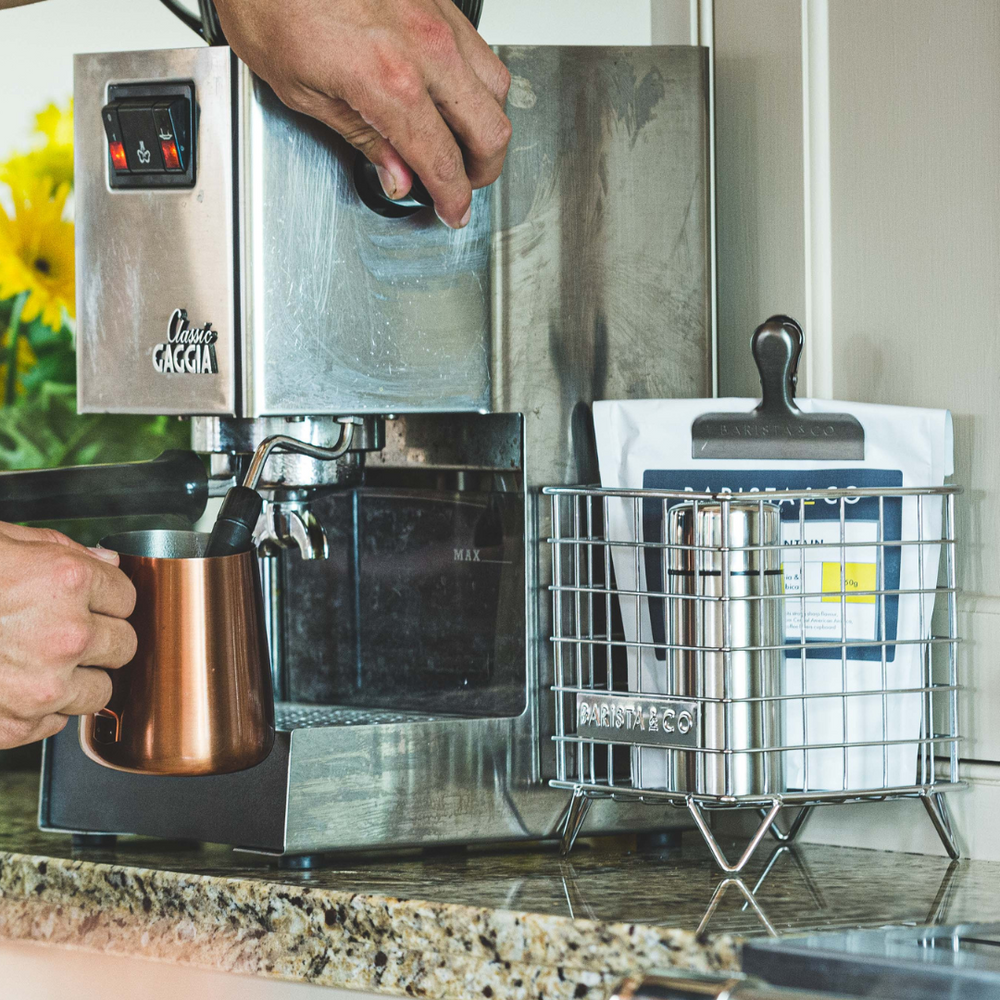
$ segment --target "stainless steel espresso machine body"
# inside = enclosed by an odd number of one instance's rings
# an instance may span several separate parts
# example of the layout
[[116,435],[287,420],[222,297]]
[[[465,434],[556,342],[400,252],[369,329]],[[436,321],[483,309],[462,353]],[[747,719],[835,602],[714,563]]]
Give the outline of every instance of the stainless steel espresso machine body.
[[[334,462],[274,453],[264,469],[265,511],[257,528],[276,701],[276,741],[268,760],[239,774],[191,778],[134,775],[101,768],[81,752],[75,726],[46,742],[39,822],[46,829],[84,833],[136,833],[214,841],[277,855],[555,836],[566,798],[546,785],[552,774],[550,603],[539,490],[543,485],[594,482],[598,477],[589,404],[598,399],[706,395],[711,372],[707,58],[698,47],[499,48],[513,79],[507,110],[515,131],[502,178],[474,196],[470,225],[449,231],[427,207],[391,204],[369,186],[354,150],[325,127],[288,109],[224,47],[78,56],[75,81],[79,405],[83,411],[175,414],[191,418],[195,449],[208,454],[219,493],[240,477],[257,443],[275,432],[329,448],[352,425],[351,449]],[[586,830],[661,829],[673,822],[659,811],[594,805]]]

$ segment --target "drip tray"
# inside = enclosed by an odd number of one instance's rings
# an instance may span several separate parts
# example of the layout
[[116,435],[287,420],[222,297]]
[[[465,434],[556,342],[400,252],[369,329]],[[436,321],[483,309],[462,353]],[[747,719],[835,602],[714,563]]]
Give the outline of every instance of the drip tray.
[[275,704],[275,724],[277,730],[288,732],[298,729],[350,726],[366,726],[435,721],[459,717],[448,715],[432,715],[424,713],[339,706],[331,706],[280,702]]

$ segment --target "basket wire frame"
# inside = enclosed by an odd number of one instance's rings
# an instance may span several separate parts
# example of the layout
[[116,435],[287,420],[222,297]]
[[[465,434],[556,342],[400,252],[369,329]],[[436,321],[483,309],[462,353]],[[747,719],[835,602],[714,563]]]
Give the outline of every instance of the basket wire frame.
[[[660,803],[687,809],[721,870],[740,872],[769,833],[782,844],[792,842],[815,805],[909,798],[921,799],[950,857],[959,855],[943,793],[963,786],[959,778],[958,658],[955,500],[959,487],[853,488],[738,494],[566,487],[545,488],[551,507],[552,599],[556,773],[550,784],[571,792],[561,823],[564,851],[570,851],[594,797]],[[721,747],[702,740],[664,747],[617,730],[600,739],[578,733],[580,699],[634,699],[643,706],[673,706],[679,697],[722,720]],[[672,761],[721,761],[723,788],[673,787],[643,780],[643,762],[651,753]],[[712,833],[705,811],[728,808],[755,809],[761,821],[739,859],[731,864]],[[671,550],[710,555],[721,562],[718,591],[710,597],[697,579],[692,593],[674,593],[665,568]],[[679,545],[666,537],[668,509],[680,503],[720,510],[721,537],[714,544],[696,536],[692,545]],[[779,504],[783,511],[781,540],[736,546],[729,537],[730,511],[749,504],[763,513],[765,505]],[[737,696],[733,676],[735,656],[780,656],[784,688],[775,693]],[[750,602],[764,615],[766,602],[775,602],[785,629],[781,642],[742,642],[733,622],[734,610]],[[673,658],[686,655],[699,676],[721,660],[722,696],[701,694],[697,685],[679,695],[667,682]],[[693,602],[694,639],[702,635],[707,615],[721,616],[721,646],[678,641],[667,626],[673,608],[683,601]],[[782,720],[774,736],[749,746],[733,735],[738,714],[766,710],[775,704]],[[768,593],[763,584],[765,551],[779,549],[784,580],[790,565],[798,569],[798,591]],[[816,638],[806,626],[816,605],[839,605],[839,635]],[[730,565],[755,558],[762,582],[755,593],[732,593]],[[741,790],[735,777],[740,759],[762,755],[763,788]],[[807,508],[819,502],[836,515],[822,519],[837,537],[809,541]],[[873,606],[874,634],[851,632],[849,603]],[[862,499],[878,513],[866,523],[874,538],[852,534],[850,511]],[[807,554],[823,553],[820,587],[808,589],[817,569],[807,566]],[[648,664],[661,664],[663,682],[648,690]],[[786,832],[775,821],[785,807],[798,809]],[[927,531],[940,507],[941,531]],[[908,712],[909,730],[900,733],[900,715]],[[794,764],[794,788],[782,784]],[[650,582],[647,570],[656,564],[662,571]],[[815,690],[820,667],[828,685]],[[895,510],[895,531],[886,531],[891,510]],[[902,628],[905,606],[910,628]],[[659,620],[659,636],[648,626]]]

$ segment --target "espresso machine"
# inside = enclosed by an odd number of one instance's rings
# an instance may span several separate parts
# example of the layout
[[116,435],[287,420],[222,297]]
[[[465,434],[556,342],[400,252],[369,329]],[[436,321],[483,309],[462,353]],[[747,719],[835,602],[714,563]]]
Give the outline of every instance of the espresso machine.
[[[335,461],[275,451],[261,474],[265,507],[256,531],[266,609],[277,735],[266,761],[238,773],[197,777],[148,776],[109,770],[83,755],[75,723],[45,743],[40,804],[41,828],[87,836],[139,834],[210,841],[292,858],[337,851],[554,837],[565,814],[565,793],[547,786],[554,773],[550,600],[541,487],[598,480],[590,404],[599,399],[709,395],[711,387],[711,336],[708,65],[706,51],[695,47],[502,47],[496,50],[513,77],[507,108],[514,134],[501,178],[474,195],[469,226],[450,231],[418,197],[388,202],[364,159],[328,128],[289,109],[223,45],[197,48],[78,56],[75,63],[78,389],[80,411],[175,415],[190,420],[194,448],[208,457],[213,494],[239,482],[259,442],[276,433],[323,448],[348,443]],[[640,805],[597,802],[589,813],[584,833],[663,829],[681,821]]]

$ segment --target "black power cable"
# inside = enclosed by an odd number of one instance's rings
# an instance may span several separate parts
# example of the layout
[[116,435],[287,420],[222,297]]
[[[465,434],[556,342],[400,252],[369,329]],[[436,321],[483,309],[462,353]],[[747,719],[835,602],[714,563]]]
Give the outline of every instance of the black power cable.
[[180,3],[176,0],[161,0],[159,1],[189,28],[194,31],[201,37],[205,38],[203,27],[200,19]]
[[456,5],[472,24],[474,28],[478,28],[482,13],[483,5],[484,0],[454,0]]
[[201,15],[201,20],[203,28],[203,36],[209,45],[225,45],[226,41],[214,3],[210,0],[199,0],[198,4]]

